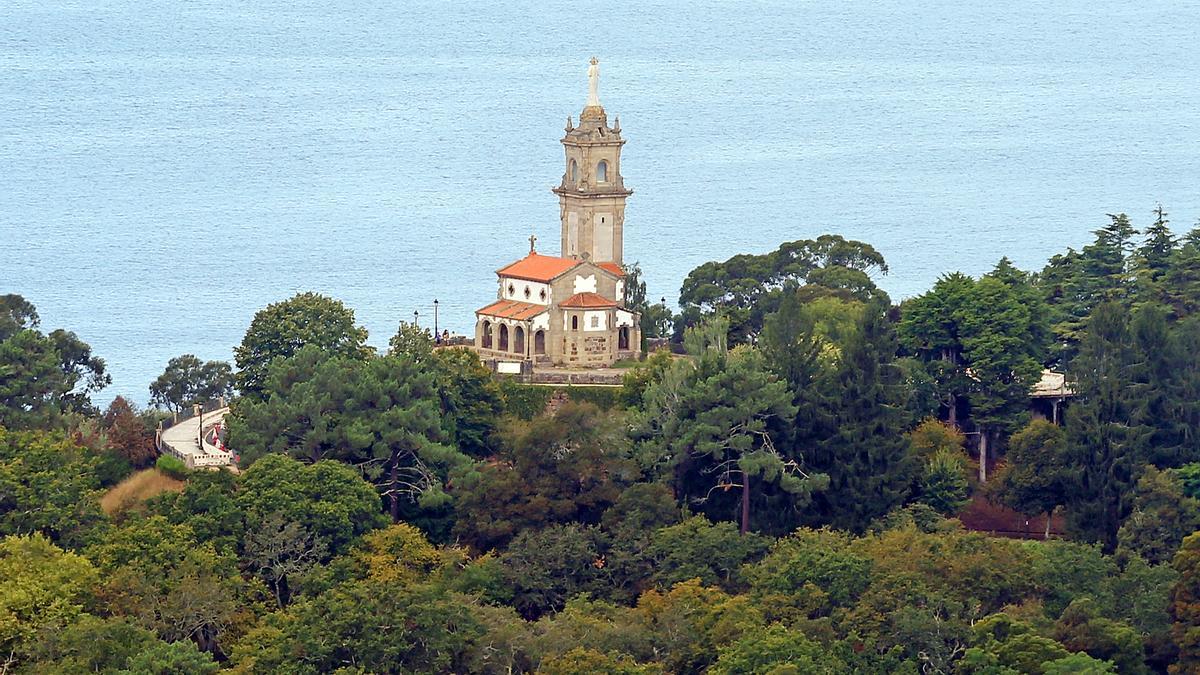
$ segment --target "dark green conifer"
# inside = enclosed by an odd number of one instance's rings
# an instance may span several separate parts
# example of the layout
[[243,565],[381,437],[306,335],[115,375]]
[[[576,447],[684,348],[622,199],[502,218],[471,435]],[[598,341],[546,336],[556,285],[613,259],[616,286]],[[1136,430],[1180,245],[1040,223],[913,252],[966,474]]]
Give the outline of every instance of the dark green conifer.
[[1142,423],[1144,413],[1138,390],[1131,383],[1131,372],[1137,365],[1139,356],[1133,338],[1128,310],[1116,301],[1099,304],[1092,314],[1072,374],[1079,396],[1067,410],[1068,460],[1079,481],[1068,509],[1074,527],[1085,538],[1101,542],[1108,552],[1116,548],[1118,528],[1131,509],[1130,497],[1142,464],[1151,430]]
[[826,434],[816,445],[812,463],[815,469],[830,475],[829,490],[816,495],[814,521],[860,532],[872,521],[899,505],[910,496],[917,467],[904,432],[910,421],[905,418],[900,388],[901,374],[895,364],[896,338],[894,328],[887,322],[884,305],[873,303],[866,308],[857,333],[845,349],[835,372],[826,380],[828,413]]

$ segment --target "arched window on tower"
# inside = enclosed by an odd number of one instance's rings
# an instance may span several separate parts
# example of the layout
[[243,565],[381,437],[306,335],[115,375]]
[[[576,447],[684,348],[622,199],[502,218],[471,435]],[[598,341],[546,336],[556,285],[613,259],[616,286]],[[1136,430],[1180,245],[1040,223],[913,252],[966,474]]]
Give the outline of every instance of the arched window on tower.
[[572,159],[569,165],[569,174],[571,182],[576,183],[578,182],[578,166],[576,160]]
[[607,163],[605,160],[601,160],[597,166],[597,181],[602,183],[608,181],[607,176]]

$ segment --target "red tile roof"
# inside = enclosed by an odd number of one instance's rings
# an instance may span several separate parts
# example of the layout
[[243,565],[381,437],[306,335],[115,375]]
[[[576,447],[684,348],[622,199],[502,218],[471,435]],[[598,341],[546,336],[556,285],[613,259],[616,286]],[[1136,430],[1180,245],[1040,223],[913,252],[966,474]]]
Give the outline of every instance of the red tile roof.
[[523,321],[530,319],[548,310],[547,306],[510,300],[500,300],[476,311],[477,314],[501,318],[505,318]]
[[497,271],[498,275],[540,282],[548,282],[557,278],[580,263],[582,261],[576,259],[547,256],[535,253],[531,253],[524,258],[508,265]]
[[591,292],[584,292],[575,294],[560,304],[561,307],[568,308],[578,308],[593,309],[617,307],[618,303]]
[[619,277],[624,277],[625,273],[621,266],[614,262],[602,262],[597,264],[597,266]]

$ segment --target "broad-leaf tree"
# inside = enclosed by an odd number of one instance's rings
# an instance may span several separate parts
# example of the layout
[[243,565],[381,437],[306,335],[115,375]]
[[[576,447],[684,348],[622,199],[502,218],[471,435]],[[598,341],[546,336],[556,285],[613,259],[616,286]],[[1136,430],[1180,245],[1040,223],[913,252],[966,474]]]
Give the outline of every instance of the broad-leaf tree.
[[234,349],[239,387],[243,394],[261,397],[271,362],[275,359],[289,357],[297,353],[302,347],[312,345],[327,355],[355,359],[364,359],[373,352],[366,344],[367,330],[355,324],[354,312],[339,301],[316,293],[308,292],[298,294],[287,300],[269,305],[256,313],[240,345]]
[[533,529],[554,523],[575,522],[598,524],[603,512],[616,501],[624,485],[636,477],[637,471],[629,455],[628,441],[615,415],[602,413],[594,405],[566,403],[551,417],[542,417],[529,422],[512,421],[505,432],[501,449],[490,461],[472,466],[455,477],[453,491],[457,521],[454,533],[480,551],[506,543],[524,529]]
[[679,300],[685,325],[694,325],[704,317],[717,313],[729,317],[733,342],[751,341],[761,329],[763,318],[774,309],[784,289],[795,290],[805,285],[819,289],[818,294],[830,292],[861,300],[886,297],[872,281],[871,274],[887,274],[888,268],[883,256],[868,244],[834,235],[823,235],[814,240],[800,240],[783,244],[775,251],[760,255],[742,254],[721,262],[708,262],[691,271],[682,286]]
[[94,454],[58,433],[38,432],[9,432],[0,427],[0,534],[27,534],[38,531],[58,543],[79,545],[102,518],[97,501],[99,484],[96,474],[97,459]]
[[111,383],[104,361],[92,353],[91,348],[74,333],[59,329],[47,335],[39,331],[40,321],[35,307],[19,295],[0,295],[0,425],[12,428],[45,428],[55,424],[62,413],[96,414],[89,396]]
[[151,404],[179,412],[183,412],[195,404],[203,404],[221,397],[229,398],[232,394],[234,381],[231,367],[226,361],[211,361],[203,362],[191,353],[169,359],[165,370],[149,387]]
[[144,420],[124,397],[118,396],[111,402],[102,419],[108,447],[118,455],[129,461],[132,466],[139,469],[147,467],[156,460],[157,452],[154,443],[154,434]]
[[1172,666],[1170,672],[1181,674],[1196,672],[1200,667],[1200,532],[1196,532],[1185,538],[1173,561],[1174,568],[1180,575],[1173,590],[1171,609],[1173,623],[1171,634],[1179,651],[1177,660]]
[[20,663],[44,638],[46,634],[56,632],[80,620],[85,606],[92,602],[98,578],[97,571],[87,559],[59,548],[39,533],[25,536],[8,536],[0,540],[0,577],[4,582],[0,587],[0,647],[6,660],[6,669]]
[[1046,515],[1046,536],[1050,529],[1050,519],[1053,512],[1068,502],[1076,484],[1076,476],[1069,466],[1066,437],[1063,429],[1045,420],[1036,419],[1011,437],[1005,466],[1000,474],[993,492],[1000,502],[1027,516]]
[[960,400],[967,396],[971,386],[968,370],[970,366],[964,355],[964,310],[973,306],[974,280],[960,272],[941,277],[929,292],[903,303],[899,334],[901,343],[909,353],[916,355],[927,363],[927,370],[933,379],[940,403],[947,410],[947,418],[952,426],[959,426]]

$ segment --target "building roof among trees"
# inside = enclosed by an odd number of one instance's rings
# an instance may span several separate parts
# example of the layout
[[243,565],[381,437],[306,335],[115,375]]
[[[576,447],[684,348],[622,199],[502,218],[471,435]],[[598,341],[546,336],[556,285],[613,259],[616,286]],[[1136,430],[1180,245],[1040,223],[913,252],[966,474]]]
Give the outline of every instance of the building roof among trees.
[[593,292],[577,293],[561,303],[560,306],[566,308],[573,308],[594,309],[618,307],[618,303]]
[[[531,252],[524,258],[497,270],[497,275],[538,282],[549,282],[561,276],[575,267],[589,261],[576,258],[549,256]],[[625,277],[624,270],[616,262],[607,261],[591,264],[618,278]]]
[[547,311],[548,306],[511,300],[499,300],[477,311],[477,314],[524,321]]
[[1076,392],[1073,387],[1067,383],[1065,374],[1046,369],[1042,371],[1040,379],[1033,387],[1030,395],[1035,398],[1074,397]]
[[596,263],[598,267],[613,274],[618,277],[623,279],[625,273],[621,266],[614,262],[608,261],[604,262]]
[[497,271],[497,275],[541,282],[548,282],[560,276],[583,261],[576,259],[542,255],[532,251],[524,258],[508,265]]

